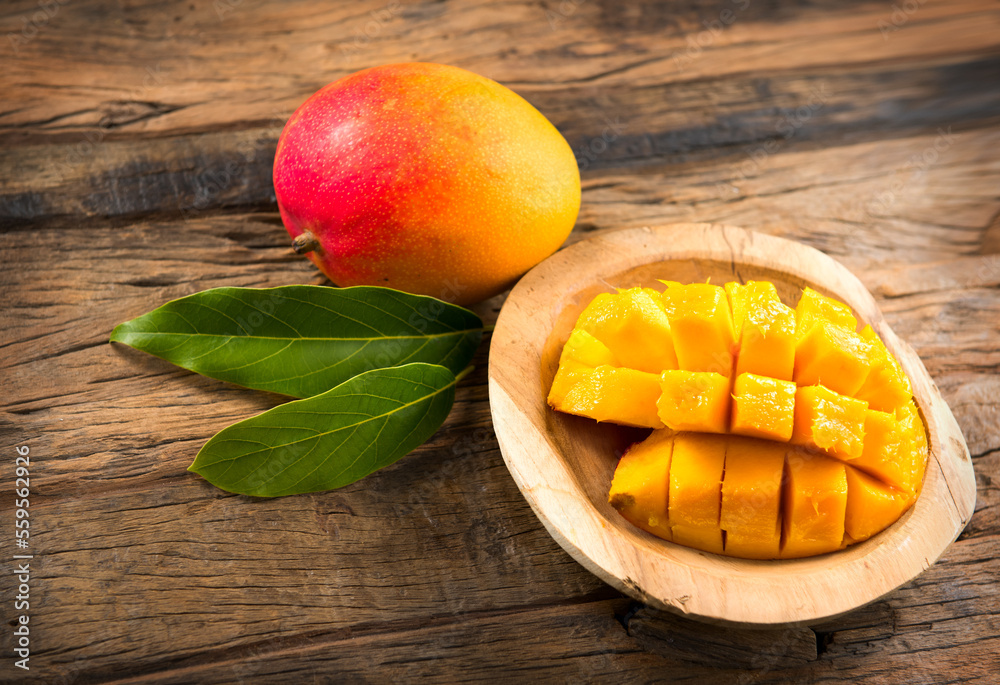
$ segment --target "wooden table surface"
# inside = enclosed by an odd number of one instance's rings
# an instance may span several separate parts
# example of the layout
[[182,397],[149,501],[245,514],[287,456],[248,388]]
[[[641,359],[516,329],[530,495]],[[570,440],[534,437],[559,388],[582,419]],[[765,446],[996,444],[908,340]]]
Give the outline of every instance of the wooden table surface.
[[[939,683],[1000,681],[1000,376],[1000,2],[983,0],[851,0],[618,3],[607,0],[348,2],[17,0],[0,7],[0,329],[2,482],[0,486],[0,681],[181,683],[460,680]],[[177,297],[215,286],[269,286],[320,281],[313,267],[292,254],[276,210],[270,168],[280,127],[300,102],[325,83],[365,66],[412,59],[456,64],[496,79],[525,96],[565,134],[583,169],[583,205],[572,241],[599,231],[678,221],[716,221],[801,240],[841,260],[872,289],[894,330],[916,349],[956,414],[973,455],[978,481],[977,511],[962,536],[918,579],[871,606],[823,625],[758,632],[712,627],[653,611],[613,591],[570,558],[543,530],[504,467],[491,426],[486,386],[487,339],[444,427],[428,443],[391,467],[340,491],[265,501],[223,493],[186,469],[202,443],[224,426],[282,402],[281,398],[200,377],[107,340],[114,325]],[[30,547],[15,548],[14,465],[17,445],[31,449]],[[17,554],[30,553],[30,610],[15,610]],[[14,623],[30,615],[30,672],[15,667]],[[493,320],[503,297],[477,308]]]

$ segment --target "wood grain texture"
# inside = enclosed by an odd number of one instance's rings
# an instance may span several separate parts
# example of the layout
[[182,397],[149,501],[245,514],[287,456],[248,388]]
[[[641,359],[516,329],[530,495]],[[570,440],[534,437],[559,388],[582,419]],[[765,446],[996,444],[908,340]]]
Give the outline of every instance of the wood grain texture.
[[[1000,377],[998,369],[1000,242],[999,4],[993,0],[928,1],[895,18],[891,2],[731,2],[736,19],[722,31],[704,33],[728,4],[701,2],[351,2],[196,0],[154,3],[75,0],[60,3],[24,35],[40,8],[35,0],[16,0],[0,8],[0,379],[0,436],[5,447],[28,444],[37,463],[33,476],[32,672],[24,675],[3,657],[1,682],[249,682],[534,679],[546,681],[841,682],[992,683],[999,668],[997,580],[1000,575]],[[631,604],[572,560],[544,531],[503,466],[488,415],[485,342],[448,423],[426,446],[375,477],[335,493],[263,502],[222,494],[184,470],[202,443],[223,426],[282,401],[201,378],[105,341],[113,325],[184,294],[215,285],[269,286],[320,280],[311,266],[292,256],[272,202],[269,167],[282,122],[314,89],[357,68],[411,59],[450,62],[498,79],[524,95],[564,132],[585,169],[583,209],[573,240],[616,228],[685,221],[723,222],[805,242],[838,257],[872,290],[890,327],[916,350],[956,416],[971,450],[977,478],[977,509],[963,535],[931,569],[869,610],[773,639],[703,633],[700,625]],[[15,590],[0,582],[0,613],[7,622]],[[0,521],[11,521],[12,497],[0,497]],[[0,549],[12,549],[12,528],[0,524]],[[492,322],[502,297],[479,308]],[[11,458],[0,471],[12,483]]]

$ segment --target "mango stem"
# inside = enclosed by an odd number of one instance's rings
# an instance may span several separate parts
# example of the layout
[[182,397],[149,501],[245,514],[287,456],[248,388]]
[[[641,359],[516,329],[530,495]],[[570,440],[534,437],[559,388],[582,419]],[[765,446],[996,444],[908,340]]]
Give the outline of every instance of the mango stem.
[[317,250],[320,246],[319,241],[311,231],[306,230],[301,234],[293,239],[292,244],[293,251],[297,254],[303,254]]

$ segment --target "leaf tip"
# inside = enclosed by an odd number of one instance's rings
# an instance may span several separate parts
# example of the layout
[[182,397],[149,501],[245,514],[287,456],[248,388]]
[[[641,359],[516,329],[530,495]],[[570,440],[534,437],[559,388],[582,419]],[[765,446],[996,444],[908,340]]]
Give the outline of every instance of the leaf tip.
[[109,342],[121,342],[124,335],[123,328],[125,324],[118,324],[113,330],[110,335]]

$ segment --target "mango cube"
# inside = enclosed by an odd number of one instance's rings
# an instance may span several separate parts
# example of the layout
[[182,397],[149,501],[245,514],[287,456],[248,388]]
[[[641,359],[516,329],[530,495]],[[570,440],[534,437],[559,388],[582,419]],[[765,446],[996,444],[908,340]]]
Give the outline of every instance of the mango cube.
[[[793,435],[796,388],[794,382],[775,379],[744,372],[736,378],[733,389],[732,404],[731,432],[736,434],[785,442],[789,441]],[[660,417],[667,423],[661,410]]]
[[661,374],[661,394],[657,402],[658,417],[667,427],[677,431],[699,431],[717,433],[727,433],[729,425],[730,381],[724,376],[716,373],[667,370]]
[[830,552],[840,548],[844,539],[847,496],[846,466],[842,463],[813,453],[796,451],[787,455],[787,477],[783,491],[783,538],[781,558],[794,558]]
[[904,491],[912,491],[912,460],[905,458],[909,450],[909,442],[894,414],[868,409],[865,414],[865,436],[862,455],[851,464],[888,484]]
[[652,289],[634,288],[613,294],[606,293],[598,295],[583,311],[577,321],[576,328],[585,330],[608,347],[621,366],[657,374],[664,370],[678,368],[671,328],[658,292]]
[[766,282],[751,281],[744,285],[729,282],[725,287],[733,314],[735,336],[739,350],[736,359],[735,374],[750,373],[788,381],[792,380],[794,364],[796,319],[794,310],[781,303],[773,284]]
[[805,287],[795,309],[796,315],[796,336],[800,337],[809,331],[812,326],[819,321],[827,321],[846,330],[857,331],[857,320],[853,315],[850,308],[845,304],[821,294],[811,288]]
[[923,480],[929,455],[929,450],[926,429],[915,404],[912,399],[897,411],[896,415],[906,443],[906,452],[911,467],[910,492],[919,493]]
[[795,350],[794,379],[798,386],[821,384],[843,395],[854,396],[868,375],[870,366],[870,345],[855,332],[840,327],[828,321],[817,321],[799,340]]
[[621,368],[604,365],[594,369],[580,368],[561,368],[557,371],[547,402],[556,410],[587,417],[600,421],[607,421],[639,427],[663,428],[663,424],[657,416],[656,403],[660,393],[660,379],[658,375],[627,368]]
[[847,465],[846,476],[848,491],[845,521],[845,532],[856,542],[864,540],[886,528],[898,519],[912,504],[914,496],[893,488],[855,468]]
[[745,316],[746,310],[746,285],[735,282],[727,282],[723,287],[729,303],[733,325],[734,335],[737,343],[739,342],[740,334]]
[[591,368],[604,365],[619,366],[616,358],[606,346],[586,331],[581,329],[574,329],[563,348],[559,362],[561,366],[568,364],[576,364],[580,366]]
[[662,296],[672,332],[679,369],[690,371],[707,371],[730,377],[732,373],[735,347],[735,336],[727,298],[723,288],[706,283],[684,285],[670,283]]
[[718,436],[696,433],[679,433],[675,437],[670,469],[670,486],[668,500],[668,509],[673,541],[681,544],[716,553],[723,553],[723,538],[720,523],[721,489],[724,469],[726,440]]
[[645,440],[632,446],[622,457],[616,469],[609,494],[609,503],[632,524],[654,535],[667,540],[671,539],[668,515],[669,475],[674,436],[670,430],[656,430]]
[[837,458],[850,461],[861,457],[865,435],[865,413],[868,405],[863,401],[841,395],[823,386],[797,387],[794,410],[794,422],[791,443],[818,448]]
[[781,535],[780,514],[781,486],[787,446],[772,442],[746,438],[730,437],[726,451],[720,519],[720,526],[725,532],[725,552],[730,555],[756,559],[770,559],[779,557]]
[[893,412],[906,404],[912,396],[910,383],[898,362],[888,351],[882,341],[870,326],[866,326],[859,335],[870,347],[870,370],[864,382],[855,394],[857,398],[868,402],[870,408],[886,412]]

